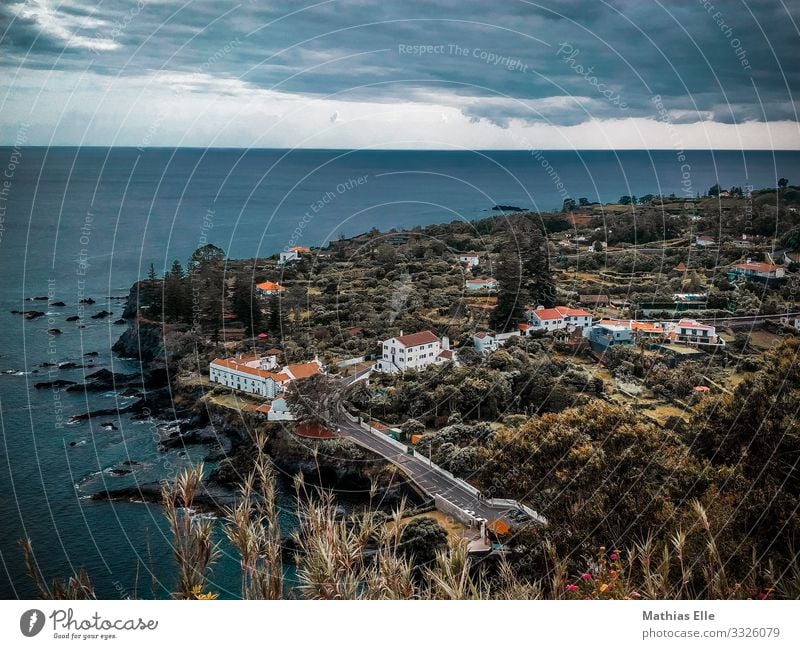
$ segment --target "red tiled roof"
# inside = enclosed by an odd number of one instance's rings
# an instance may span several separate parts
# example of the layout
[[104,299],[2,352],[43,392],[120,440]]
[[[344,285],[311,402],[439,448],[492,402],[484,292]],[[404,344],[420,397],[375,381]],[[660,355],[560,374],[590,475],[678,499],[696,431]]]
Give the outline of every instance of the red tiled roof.
[[452,350],[444,350],[440,352],[439,357],[450,360],[454,359],[453,358],[453,354]]
[[290,251],[301,253],[308,253],[310,252],[310,248],[301,246],[296,246],[289,248],[289,250]]
[[540,320],[555,320],[560,319],[563,317],[557,308],[552,308],[548,309],[538,309],[531,312]]
[[517,329],[521,331],[525,331],[531,328],[530,324],[524,323],[520,323],[517,325]]
[[483,284],[496,283],[496,279],[492,278],[475,278],[471,279],[467,279],[465,283],[479,284]]
[[303,379],[321,373],[321,369],[318,363],[313,361],[311,362],[288,365],[287,369],[295,379]]
[[683,320],[677,323],[679,327],[710,330],[714,328],[714,327],[689,320]]
[[438,342],[439,340],[437,336],[432,332],[427,330],[424,331],[397,337],[396,338],[401,344],[407,347],[412,347],[424,344]]
[[262,378],[271,378],[276,381],[281,381],[280,376],[272,372],[258,369],[244,364],[245,360],[254,360],[252,359],[229,359],[215,358],[211,363],[211,365],[215,365],[255,376]]
[[257,288],[263,291],[285,291],[286,288],[277,283],[269,281],[265,281],[256,285],[256,289]]
[[779,268],[779,266],[761,262],[748,262],[738,264],[734,267],[744,270],[749,270],[757,272],[773,272]]
[[486,332],[478,332],[472,335],[477,338],[482,339],[486,338],[489,334]]
[[579,317],[591,317],[591,314],[581,309],[573,309],[568,307],[562,306],[558,306],[554,309],[564,316]]
[[645,322],[631,321],[630,325],[632,330],[636,331],[640,331],[656,333],[663,333],[663,326],[659,323]]

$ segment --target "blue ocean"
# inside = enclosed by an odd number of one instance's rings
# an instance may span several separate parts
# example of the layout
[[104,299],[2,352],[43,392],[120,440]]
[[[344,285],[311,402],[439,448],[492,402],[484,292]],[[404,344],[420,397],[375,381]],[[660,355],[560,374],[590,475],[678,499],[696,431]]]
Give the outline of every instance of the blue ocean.
[[[783,176],[795,185],[800,176],[800,152],[686,151],[684,160],[675,151],[483,152],[84,148],[5,148],[0,148],[0,272],[0,458],[0,598],[31,597],[36,593],[25,573],[18,539],[31,537],[39,569],[47,581],[86,568],[102,598],[168,597],[174,583],[170,548],[159,506],[137,503],[102,503],[86,499],[93,491],[123,485],[127,479],[157,480],[165,462],[176,468],[201,457],[158,454],[152,424],[120,418],[118,430],[103,428],[104,418],[91,423],[67,424],[70,415],[129,403],[117,393],[83,394],[33,390],[34,383],[59,378],[77,381],[101,366],[120,373],[136,371],[134,363],[114,358],[108,351],[125,327],[113,324],[124,304],[117,300],[153,264],[159,274],[177,258],[183,263],[203,243],[214,243],[235,258],[267,257],[291,245],[317,245],[377,228],[381,230],[487,217],[498,204],[543,211],[559,208],[565,196],[607,202],[623,195],[657,193],[695,196],[713,185],[771,187]],[[212,588],[224,597],[235,596],[239,585],[238,566],[227,556],[215,568]],[[84,309],[87,316],[104,309],[115,313],[110,319],[85,320],[85,329],[65,320],[78,312],[85,297],[97,301]],[[113,469],[129,459],[143,463],[134,477],[114,475]],[[11,310],[44,309],[48,316],[28,321]],[[281,496],[286,524],[291,522],[291,499],[286,488]],[[96,367],[54,370],[42,364],[68,362]],[[59,337],[47,336],[52,326],[64,331]],[[25,301],[36,296],[49,296],[47,301]]]

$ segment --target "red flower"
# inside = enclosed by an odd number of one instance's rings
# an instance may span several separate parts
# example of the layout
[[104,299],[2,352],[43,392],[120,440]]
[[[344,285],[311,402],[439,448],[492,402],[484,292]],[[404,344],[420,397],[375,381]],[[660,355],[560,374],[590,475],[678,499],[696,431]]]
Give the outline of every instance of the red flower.
[[578,590],[578,586],[574,584],[569,584],[566,586],[566,590],[570,592],[574,592],[574,591]]
[[587,573],[583,573],[582,578],[585,581],[591,580],[592,578],[591,574]]

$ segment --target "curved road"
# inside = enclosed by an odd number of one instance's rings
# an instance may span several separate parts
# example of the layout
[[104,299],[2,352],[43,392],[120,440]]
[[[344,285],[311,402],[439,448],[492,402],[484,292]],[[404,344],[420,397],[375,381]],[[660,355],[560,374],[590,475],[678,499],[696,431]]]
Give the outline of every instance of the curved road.
[[346,419],[342,419],[339,423],[340,428],[339,433],[396,465],[421,489],[432,497],[437,494],[466,512],[473,512],[473,517],[481,517],[488,520],[501,519],[508,521],[508,514],[514,507],[493,505],[477,497],[457,481],[431,468],[426,461],[419,457],[406,454],[380,435],[366,430]]

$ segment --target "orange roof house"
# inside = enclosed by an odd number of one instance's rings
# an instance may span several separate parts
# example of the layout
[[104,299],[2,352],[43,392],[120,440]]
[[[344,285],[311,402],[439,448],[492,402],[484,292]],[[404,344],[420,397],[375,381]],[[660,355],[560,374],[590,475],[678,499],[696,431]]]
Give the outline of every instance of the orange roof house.
[[273,295],[278,294],[286,290],[286,287],[274,282],[269,281],[265,281],[256,285],[257,290],[266,295]]

